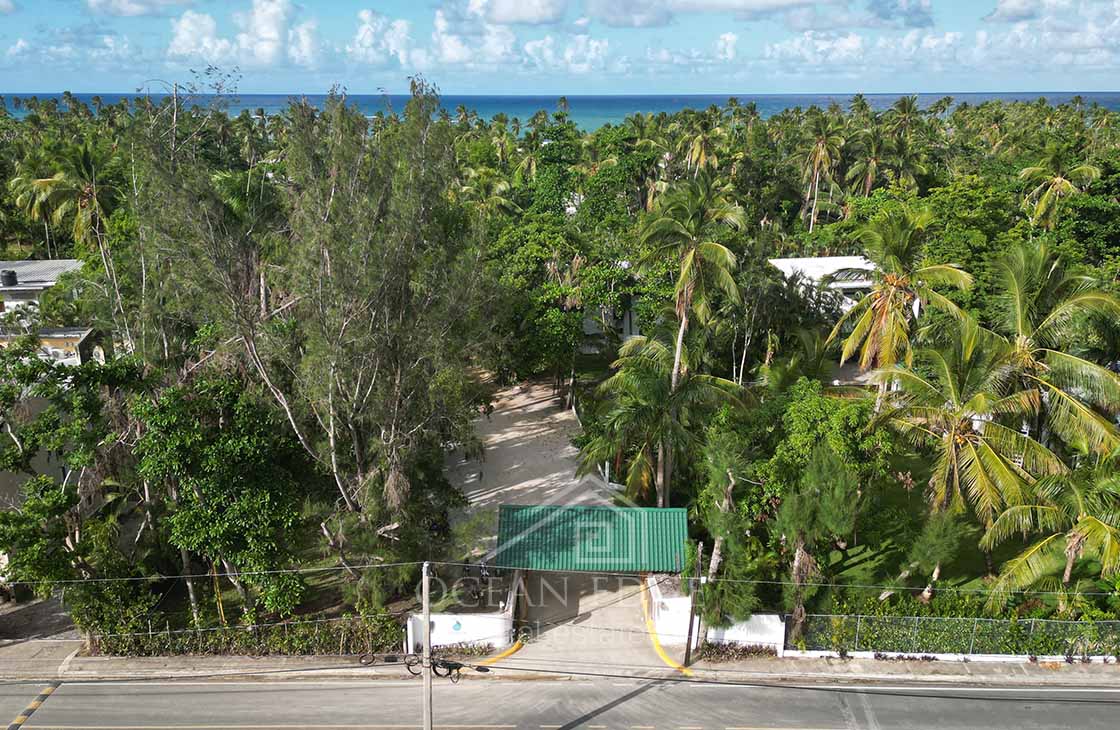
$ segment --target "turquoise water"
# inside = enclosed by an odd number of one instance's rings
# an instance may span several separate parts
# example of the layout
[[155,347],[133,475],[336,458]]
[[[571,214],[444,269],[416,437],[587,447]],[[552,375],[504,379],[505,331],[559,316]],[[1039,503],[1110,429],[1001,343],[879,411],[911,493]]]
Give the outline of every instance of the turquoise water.
[[[589,131],[607,123],[617,124],[634,112],[676,112],[686,108],[703,109],[713,105],[724,105],[732,95],[682,95],[586,96],[567,96],[570,118],[582,128]],[[442,105],[453,114],[460,105],[476,111],[480,117],[488,119],[499,113],[526,122],[537,110],[556,111],[561,96],[487,96],[443,95]],[[1095,104],[1120,112],[1120,92],[1095,93],[1049,92],[994,93],[952,93],[918,94],[919,103],[924,106],[949,95],[958,103],[978,104],[988,100],[1031,101],[1043,98],[1054,104],[1065,103],[1078,94],[1089,104]],[[816,105],[824,107],[834,102],[847,107],[851,94],[741,94],[736,96],[743,105],[754,101],[763,117],[769,117],[788,108]],[[293,96],[284,94],[242,94],[220,100],[234,115],[245,109],[273,114],[283,110]],[[408,97],[400,95],[352,95],[348,98],[367,115],[403,107]],[[874,109],[886,109],[899,98],[900,94],[869,94],[865,96]],[[76,98],[88,103],[97,95],[107,104],[113,104],[123,98],[133,98],[134,94],[106,93],[100,94],[74,94]],[[199,95],[193,98],[200,105],[207,105],[219,100],[207,95]],[[314,104],[321,104],[326,97],[322,95],[302,95]],[[5,95],[9,110],[19,116],[21,111],[14,108],[13,95]],[[39,98],[62,98],[59,93],[38,94]]]

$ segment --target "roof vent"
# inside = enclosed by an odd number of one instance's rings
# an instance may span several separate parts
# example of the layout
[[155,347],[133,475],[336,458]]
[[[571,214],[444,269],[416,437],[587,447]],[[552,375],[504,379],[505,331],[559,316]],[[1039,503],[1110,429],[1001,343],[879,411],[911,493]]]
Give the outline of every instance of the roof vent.
[[7,287],[13,287],[18,285],[18,276],[16,270],[6,269],[0,272],[0,286]]

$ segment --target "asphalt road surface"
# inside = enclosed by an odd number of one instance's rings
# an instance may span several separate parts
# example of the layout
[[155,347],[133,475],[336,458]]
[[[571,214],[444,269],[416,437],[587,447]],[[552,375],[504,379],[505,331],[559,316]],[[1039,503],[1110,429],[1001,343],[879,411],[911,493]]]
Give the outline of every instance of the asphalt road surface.
[[[1120,725],[1120,691],[1087,688],[1021,689],[891,686],[858,688],[775,689],[641,681],[463,681],[456,685],[438,679],[434,694],[436,727],[464,730],[566,730],[570,728],[642,730],[927,730],[1070,728],[1113,730]],[[293,729],[297,728],[394,730],[419,727],[421,690],[419,681],[291,682],[92,682],[62,684],[23,725],[24,730],[143,730]],[[37,684],[0,684],[0,726],[14,719],[42,688]]]

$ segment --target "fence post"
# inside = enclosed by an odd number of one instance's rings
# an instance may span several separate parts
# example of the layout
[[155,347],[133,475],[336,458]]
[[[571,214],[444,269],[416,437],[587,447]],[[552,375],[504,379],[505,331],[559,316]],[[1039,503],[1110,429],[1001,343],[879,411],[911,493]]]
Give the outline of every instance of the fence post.
[[978,617],[974,617],[972,625],[968,654],[971,655],[974,653],[974,646],[976,633],[978,622]]
[[861,625],[861,621],[862,615],[857,615],[857,621],[853,651],[859,651],[859,642]]
[[918,629],[921,620],[919,616],[914,616],[914,624],[913,628],[912,633],[910,652],[914,652],[917,650],[913,647],[917,646]]

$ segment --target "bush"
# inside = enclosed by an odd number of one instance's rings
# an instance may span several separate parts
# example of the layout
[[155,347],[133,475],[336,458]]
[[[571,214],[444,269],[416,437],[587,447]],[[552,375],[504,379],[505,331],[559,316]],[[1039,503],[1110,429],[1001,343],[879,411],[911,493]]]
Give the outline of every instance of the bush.
[[736,642],[716,643],[705,642],[700,646],[698,655],[701,660],[713,662],[730,662],[759,657],[774,657],[778,655],[775,648],[770,646],[754,644],[744,644]]
[[803,626],[804,649],[834,651],[872,651],[882,653],[927,654],[982,654],[1067,656],[1120,655],[1120,621],[1056,621],[1037,619],[995,619],[927,616],[810,615]]
[[265,656],[274,655],[351,655],[400,651],[405,631],[395,617],[387,614],[252,626],[236,626],[195,630],[190,629],[161,632],[93,635],[90,640],[91,655],[136,656],[213,655]]

